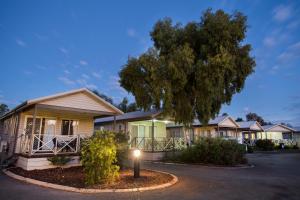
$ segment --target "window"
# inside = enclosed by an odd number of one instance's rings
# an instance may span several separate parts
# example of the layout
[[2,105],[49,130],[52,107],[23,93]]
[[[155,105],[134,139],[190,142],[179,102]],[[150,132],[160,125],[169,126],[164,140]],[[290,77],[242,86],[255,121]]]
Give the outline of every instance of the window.
[[79,122],[74,120],[62,120],[62,127],[61,131],[62,130],[61,134],[64,135],[73,135],[77,133],[78,131],[78,126]]
[[219,131],[219,136],[221,137],[225,136],[224,135],[223,131]]

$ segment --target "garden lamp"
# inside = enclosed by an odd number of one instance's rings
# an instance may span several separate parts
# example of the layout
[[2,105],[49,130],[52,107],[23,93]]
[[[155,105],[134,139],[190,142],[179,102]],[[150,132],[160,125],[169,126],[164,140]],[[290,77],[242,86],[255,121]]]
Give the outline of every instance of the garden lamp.
[[140,159],[141,151],[139,149],[135,149],[133,152],[134,160],[134,178],[139,178],[140,176]]

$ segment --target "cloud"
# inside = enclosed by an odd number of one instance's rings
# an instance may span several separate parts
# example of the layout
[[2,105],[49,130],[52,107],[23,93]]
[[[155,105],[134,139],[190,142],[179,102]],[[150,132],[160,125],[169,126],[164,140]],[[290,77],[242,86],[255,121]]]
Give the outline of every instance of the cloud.
[[244,113],[248,113],[250,110],[250,108],[248,107],[244,107],[243,110]]
[[95,72],[93,72],[92,75],[93,76],[98,79],[102,78],[101,77],[101,75],[99,73]]
[[286,63],[291,61],[300,57],[300,42],[296,42],[298,43],[295,43],[289,46],[288,47],[285,51],[280,54],[277,59],[282,62]]
[[263,44],[268,47],[272,47],[276,45],[277,43],[275,38],[270,36],[269,36],[265,38],[264,37]]
[[91,77],[86,74],[82,74],[81,76],[85,79],[89,79]]
[[126,90],[121,87],[119,81],[119,77],[117,76],[110,76],[109,81],[108,83],[109,87],[110,90],[114,90],[122,94],[122,95],[127,94]]
[[77,79],[76,82],[81,86],[94,90],[98,89],[98,87],[94,84],[88,83],[87,80],[83,79]]
[[85,66],[89,65],[88,64],[88,62],[84,60],[81,60],[79,61],[80,65]]
[[70,71],[68,70],[64,70],[65,75],[66,74],[70,74]]
[[70,52],[65,48],[64,47],[60,47],[59,50],[61,52],[66,55]]
[[60,77],[57,79],[61,81],[66,85],[73,85],[76,83],[70,79],[66,77]]
[[283,22],[290,18],[292,14],[292,11],[291,6],[281,5],[280,5],[275,8],[274,7],[273,14],[273,19],[279,22]]
[[34,35],[38,40],[43,41],[47,40],[49,38],[47,36],[38,34],[39,33],[34,33]]
[[20,39],[16,39],[17,46],[18,45],[22,47],[26,47],[27,45],[24,41]]
[[26,70],[22,72],[26,75],[32,75],[34,73],[32,71]]
[[127,30],[127,35],[130,37],[136,37],[137,36],[137,32],[134,30],[136,29],[130,28]]

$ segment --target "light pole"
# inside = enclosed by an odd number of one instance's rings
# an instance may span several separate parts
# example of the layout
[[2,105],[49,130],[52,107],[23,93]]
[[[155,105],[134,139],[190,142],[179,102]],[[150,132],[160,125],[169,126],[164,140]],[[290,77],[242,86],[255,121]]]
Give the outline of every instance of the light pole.
[[139,149],[135,149],[133,152],[134,160],[134,178],[139,178],[140,176],[140,159],[141,151]]

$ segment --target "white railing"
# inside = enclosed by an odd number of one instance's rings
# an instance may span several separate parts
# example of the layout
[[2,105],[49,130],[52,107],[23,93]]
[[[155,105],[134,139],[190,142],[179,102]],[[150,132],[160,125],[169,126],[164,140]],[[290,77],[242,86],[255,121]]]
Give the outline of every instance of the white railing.
[[144,151],[163,151],[180,150],[186,147],[186,144],[184,138],[176,137],[169,138],[163,137],[155,137],[153,141],[151,137],[136,137],[131,140],[130,145],[131,148],[137,148]]
[[30,135],[26,135],[22,136],[21,141],[21,153],[26,154],[32,155],[43,154],[52,154],[56,155],[57,154],[78,153],[80,148],[80,135],[60,135],[40,134],[36,134],[31,138],[30,139]]
[[[297,142],[295,140],[291,139],[270,139],[275,145],[279,145],[282,144],[290,146],[290,145],[292,146],[297,144]],[[243,144],[245,144],[251,146],[255,146],[257,139],[243,139]]]

